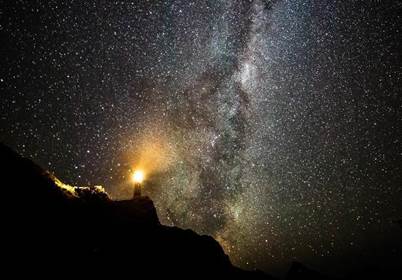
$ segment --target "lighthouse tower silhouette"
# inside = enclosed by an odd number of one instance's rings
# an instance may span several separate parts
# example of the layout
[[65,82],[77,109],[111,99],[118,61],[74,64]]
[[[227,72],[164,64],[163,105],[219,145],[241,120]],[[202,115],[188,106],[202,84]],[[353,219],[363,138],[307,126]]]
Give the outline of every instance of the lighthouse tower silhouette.
[[142,189],[141,183],[142,183],[144,179],[144,175],[143,171],[139,170],[135,170],[132,176],[133,183],[134,181],[134,186],[133,199],[137,198],[142,196],[141,191],[141,187]]
[[138,182],[136,182],[134,186],[133,199],[137,198],[142,196],[141,191],[141,184]]

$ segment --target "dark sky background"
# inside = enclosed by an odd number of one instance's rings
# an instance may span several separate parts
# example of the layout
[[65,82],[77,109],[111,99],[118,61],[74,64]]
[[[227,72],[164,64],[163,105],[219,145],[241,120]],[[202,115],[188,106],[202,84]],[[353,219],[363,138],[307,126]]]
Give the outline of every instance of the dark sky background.
[[143,168],[147,177],[144,190],[154,200],[162,223],[191,229],[217,238],[234,263],[245,268],[255,268],[281,274],[294,259],[330,273],[342,273],[350,268],[357,257],[363,265],[378,264],[378,259],[387,260],[401,252],[400,230],[394,221],[402,216],[402,163],[401,126],[402,46],[402,1],[261,1],[212,0],[208,1],[169,0],[164,1],[1,1],[0,20],[1,45],[0,91],[0,140],[53,172],[64,182],[78,186],[101,185],[116,199],[129,198],[133,190],[128,177],[133,168]]

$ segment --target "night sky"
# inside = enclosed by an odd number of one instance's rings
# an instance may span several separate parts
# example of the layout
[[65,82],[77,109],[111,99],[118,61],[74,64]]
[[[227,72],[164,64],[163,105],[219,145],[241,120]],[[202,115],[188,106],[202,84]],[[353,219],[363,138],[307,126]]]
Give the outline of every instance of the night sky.
[[114,199],[126,199],[133,195],[129,175],[134,168],[142,168],[146,174],[144,192],[153,199],[162,223],[187,228],[215,237],[235,264],[248,269],[258,269],[281,274],[293,259],[329,272],[347,270],[352,260],[357,257],[368,263],[391,256],[402,244],[389,244],[401,231],[393,221],[402,218],[402,147],[401,143],[402,33],[402,1],[265,1],[218,0],[203,1],[173,0],[164,1],[2,1],[0,13],[1,55],[0,80],[0,140],[52,172],[64,182],[79,186],[102,185]]

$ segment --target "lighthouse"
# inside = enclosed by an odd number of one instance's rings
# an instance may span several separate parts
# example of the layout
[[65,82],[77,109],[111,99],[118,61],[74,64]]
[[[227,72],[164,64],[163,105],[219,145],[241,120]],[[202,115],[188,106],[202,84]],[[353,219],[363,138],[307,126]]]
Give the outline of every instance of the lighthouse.
[[144,180],[144,172],[141,170],[135,170],[132,175],[132,178],[131,178],[134,184],[133,199],[137,198],[142,196],[141,191],[142,187],[142,183]]

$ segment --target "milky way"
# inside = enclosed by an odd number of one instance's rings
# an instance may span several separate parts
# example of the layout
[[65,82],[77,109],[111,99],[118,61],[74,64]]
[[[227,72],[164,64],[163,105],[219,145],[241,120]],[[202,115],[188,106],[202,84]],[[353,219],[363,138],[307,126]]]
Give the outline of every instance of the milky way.
[[349,1],[175,1],[104,2],[57,1],[19,1],[13,4],[2,4],[0,29],[2,34],[0,83],[1,93],[0,140],[53,172],[66,183],[77,185],[103,185],[114,199],[130,198],[132,190],[128,178],[130,170],[141,165],[148,174],[144,191],[154,200],[162,223],[187,228],[215,237],[235,264],[248,268],[257,268],[272,272],[281,271],[294,259],[325,268],[324,260],[357,256],[361,251],[379,250],[373,244],[382,244],[396,232],[393,220],[402,217],[400,94],[402,74],[401,2],[344,3]]

